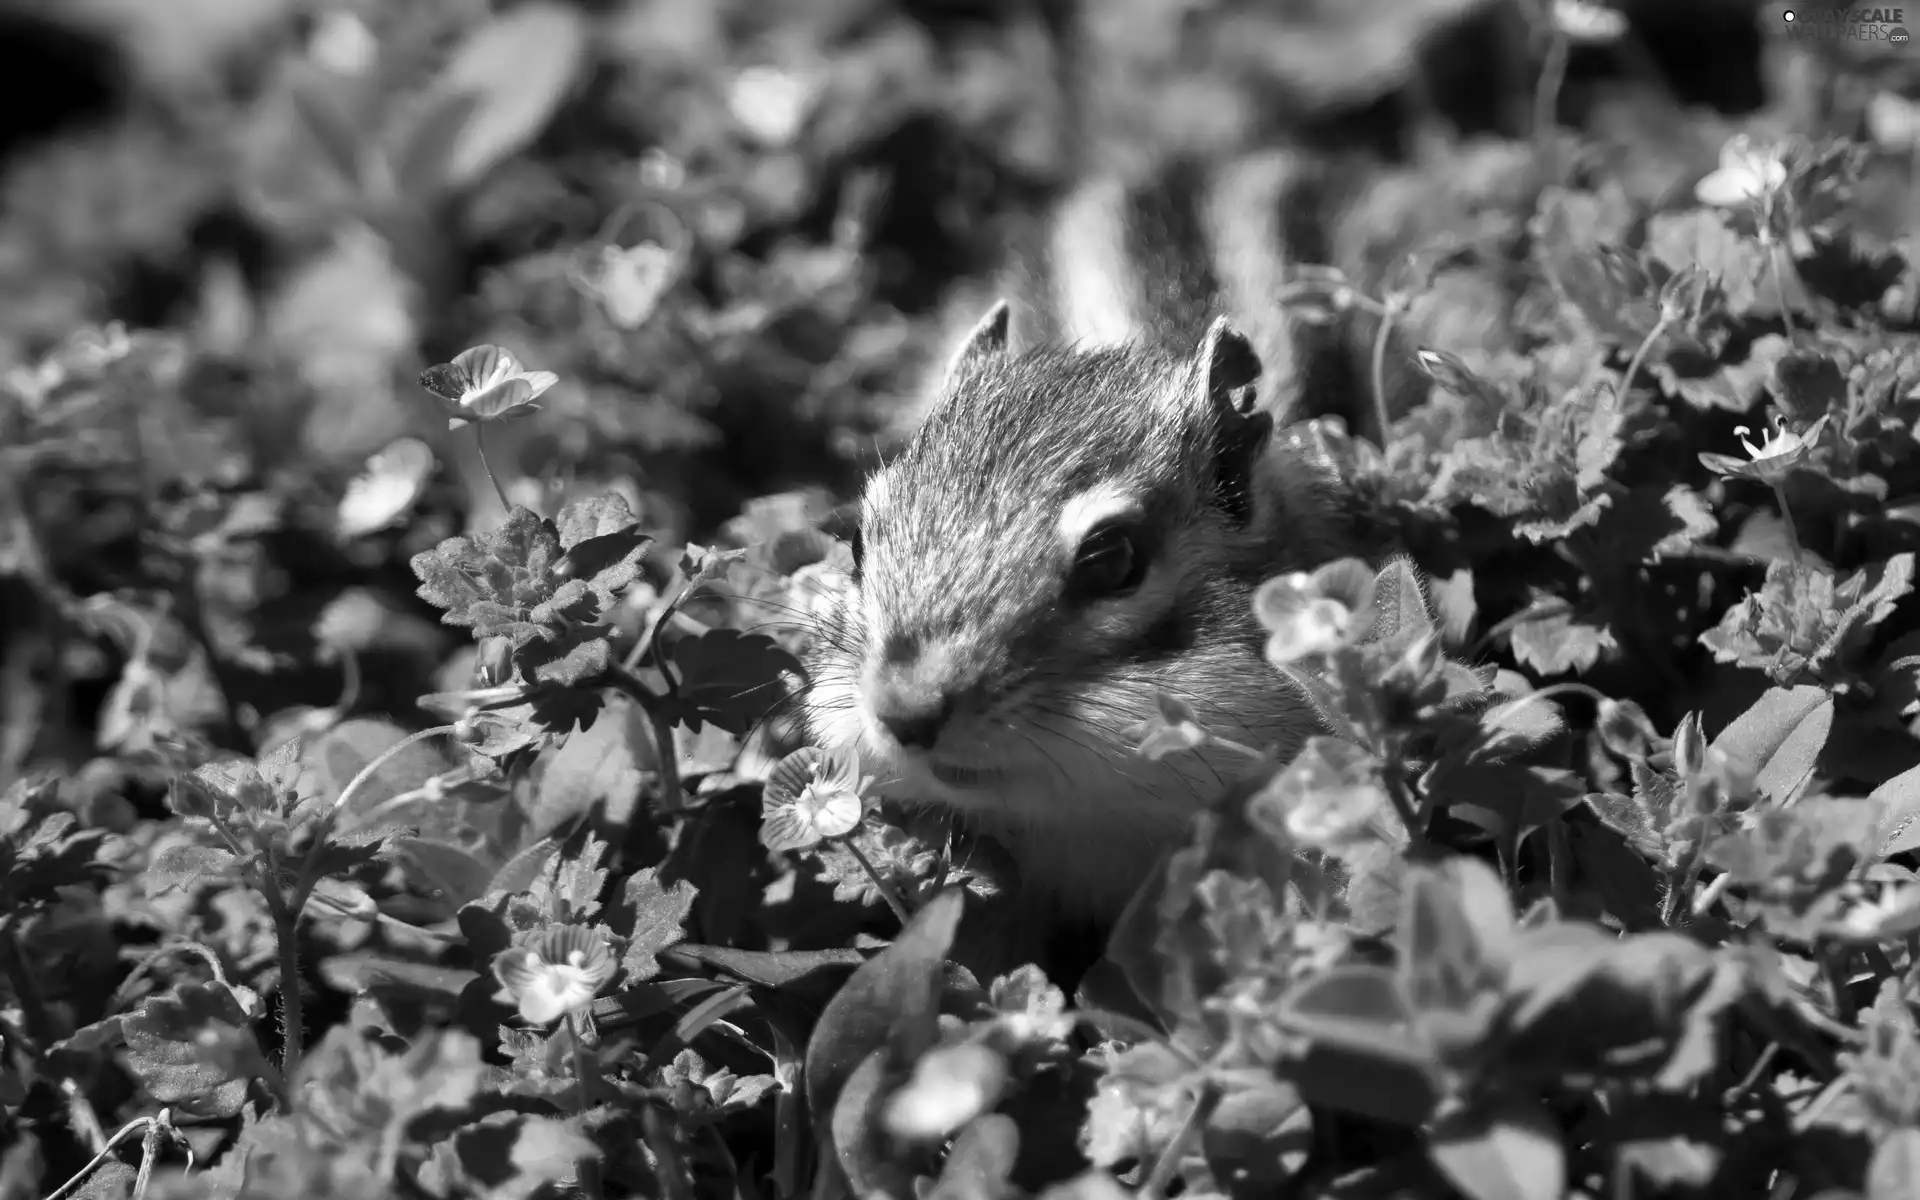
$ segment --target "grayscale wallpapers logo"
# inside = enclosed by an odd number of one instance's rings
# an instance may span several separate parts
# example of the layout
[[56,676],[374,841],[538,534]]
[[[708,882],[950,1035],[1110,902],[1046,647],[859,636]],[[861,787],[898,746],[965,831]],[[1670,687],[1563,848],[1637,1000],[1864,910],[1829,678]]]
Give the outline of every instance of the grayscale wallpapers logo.
[[1846,39],[1880,41],[1898,45],[1910,43],[1910,34],[1905,26],[1904,8],[1799,8],[1783,10],[1782,17],[1791,39],[1832,40]]

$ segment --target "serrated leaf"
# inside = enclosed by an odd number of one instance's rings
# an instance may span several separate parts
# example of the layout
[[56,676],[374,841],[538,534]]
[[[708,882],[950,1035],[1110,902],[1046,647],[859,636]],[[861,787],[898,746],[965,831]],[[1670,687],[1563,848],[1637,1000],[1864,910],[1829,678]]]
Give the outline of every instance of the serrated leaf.
[[649,866],[629,877],[623,893],[621,922],[615,927],[630,940],[621,964],[630,982],[652,978],[660,970],[656,955],[684,940],[684,925],[697,895],[697,887],[686,879],[676,880],[670,888],[662,886],[657,869]]
[[0,914],[21,912],[55,898],[62,887],[93,882],[106,876],[108,868],[97,859],[106,835],[104,830],[78,828],[74,813],[52,808],[58,783],[49,776],[18,780],[0,796]]
[[721,628],[677,643],[673,651],[681,720],[697,733],[706,721],[738,737],[747,734],[783,696],[785,674],[805,676],[804,668],[795,656],[766,635]]
[[189,843],[168,845],[150,864],[142,876],[141,882],[147,896],[153,897],[174,889],[185,889],[203,881],[221,882],[238,870],[238,859],[230,850]]
[[555,857],[530,890],[533,899],[552,920],[563,923],[578,922],[599,912],[601,905],[599,898],[610,872],[600,866],[608,849],[607,844],[590,831],[574,855]]
[[529,666],[524,655],[521,666],[539,683],[551,685],[557,690],[584,689],[593,681],[607,674],[613,663],[611,648],[603,631],[590,628],[577,631],[577,638],[562,654],[554,655],[552,642],[543,646],[537,661]]
[[1576,617],[1570,605],[1556,601],[1553,607],[1542,606],[1509,630],[1508,639],[1517,662],[1542,676],[1570,673],[1583,674],[1617,649],[1617,643],[1610,629]]
[[679,565],[680,570],[685,579],[684,594],[690,594],[703,585],[724,580],[732,565],[745,559],[747,552],[743,549],[716,549],[689,542],[684,550]]

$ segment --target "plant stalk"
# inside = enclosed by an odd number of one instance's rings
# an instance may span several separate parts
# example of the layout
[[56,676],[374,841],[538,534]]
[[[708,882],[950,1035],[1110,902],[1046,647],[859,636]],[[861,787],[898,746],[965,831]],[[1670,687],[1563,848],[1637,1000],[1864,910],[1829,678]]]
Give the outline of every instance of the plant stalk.
[[871,862],[849,837],[841,842],[869,877],[903,927],[909,923],[910,913],[902,898],[892,884],[881,876]]
[[1804,567],[1804,556],[1792,511],[1785,492],[1784,480],[1774,480],[1771,485],[1781,512],[1782,521],[1789,547],[1792,560],[1796,568]]
[[1658,338],[1665,333],[1672,323],[1667,314],[1663,311],[1660,317],[1638,347],[1628,366],[1619,388],[1618,397],[1623,406],[1634,379]]
[[1138,1193],[1142,1200],[1162,1200],[1177,1171],[1189,1144],[1205,1127],[1223,1097],[1220,1088],[1210,1080],[1201,1084],[1201,1090],[1187,1116],[1156,1160],[1152,1173]]
[[1375,439],[1384,457],[1387,451],[1391,424],[1385,378],[1385,361],[1387,348],[1395,323],[1397,306],[1392,303],[1382,306],[1378,318],[1379,322],[1371,350],[1370,375],[1374,411]]
[[477,421],[474,426],[476,433],[476,446],[481,464],[489,479],[502,506],[504,513],[511,515],[513,508],[497,476],[491,467],[486,454],[484,443],[485,424]]

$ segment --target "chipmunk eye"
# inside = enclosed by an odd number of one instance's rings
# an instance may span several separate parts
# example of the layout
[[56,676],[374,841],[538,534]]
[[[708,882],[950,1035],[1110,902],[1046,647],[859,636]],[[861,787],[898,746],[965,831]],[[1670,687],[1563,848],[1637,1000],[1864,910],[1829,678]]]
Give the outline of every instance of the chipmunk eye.
[[1138,531],[1130,525],[1117,523],[1098,527],[1082,541],[1068,580],[1069,593],[1082,601],[1112,597],[1131,591],[1143,582],[1149,563],[1139,544]]
[[852,529],[847,539],[852,557],[854,579],[858,579],[863,568],[864,556],[864,541],[860,528],[856,525]]

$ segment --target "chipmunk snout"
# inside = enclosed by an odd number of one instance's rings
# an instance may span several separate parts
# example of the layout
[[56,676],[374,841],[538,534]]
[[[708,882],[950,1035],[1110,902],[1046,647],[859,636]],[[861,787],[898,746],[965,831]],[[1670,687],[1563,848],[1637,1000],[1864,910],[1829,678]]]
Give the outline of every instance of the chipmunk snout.
[[957,696],[945,646],[914,643],[900,638],[890,639],[880,660],[869,665],[862,688],[873,723],[904,747],[925,751],[932,749],[955,713]]
[[895,692],[877,700],[874,707],[875,719],[902,746],[924,750],[932,749],[952,714],[954,705],[951,697],[941,696],[930,700],[904,697]]

